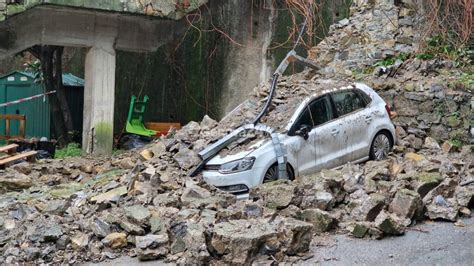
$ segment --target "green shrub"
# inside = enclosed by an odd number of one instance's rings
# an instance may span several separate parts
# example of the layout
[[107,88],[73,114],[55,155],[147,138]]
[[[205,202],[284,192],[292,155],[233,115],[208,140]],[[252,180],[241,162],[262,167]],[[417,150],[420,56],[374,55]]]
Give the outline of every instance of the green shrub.
[[77,143],[69,143],[68,146],[62,149],[56,150],[55,157],[55,159],[61,159],[71,157],[80,157],[82,154],[82,150],[79,144]]

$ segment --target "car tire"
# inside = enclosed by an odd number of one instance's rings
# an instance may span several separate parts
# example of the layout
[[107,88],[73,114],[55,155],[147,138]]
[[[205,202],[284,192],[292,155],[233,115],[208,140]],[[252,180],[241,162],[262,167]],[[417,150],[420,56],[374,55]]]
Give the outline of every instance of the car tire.
[[369,157],[372,160],[383,160],[388,158],[388,153],[392,150],[393,146],[393,142],[391,137],[388,132],[382,131],[378,133],[377,133],[373,140],[370,148]]
[[[264,176],[263,183],[273,182],[274,181],[278,180],[278,165],[275,163],[268,169]],[[292,168],[288,163],[287,166],[287,173],[289,180],[293,181],[295,177],[294,174],[294,172]]]

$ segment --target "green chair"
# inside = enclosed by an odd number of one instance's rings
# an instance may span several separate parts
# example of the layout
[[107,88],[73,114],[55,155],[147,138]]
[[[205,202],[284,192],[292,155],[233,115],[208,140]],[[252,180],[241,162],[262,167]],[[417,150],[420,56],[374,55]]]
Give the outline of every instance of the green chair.
[[146,105],[149,99],[149,98],[146,94],[141,102],[133,95],[132,95],[127,121],[126,128],[126,132],[138,135],[150,137],[156,135],[157,131],[147,129],[143,123],[143,116],[145,111]]

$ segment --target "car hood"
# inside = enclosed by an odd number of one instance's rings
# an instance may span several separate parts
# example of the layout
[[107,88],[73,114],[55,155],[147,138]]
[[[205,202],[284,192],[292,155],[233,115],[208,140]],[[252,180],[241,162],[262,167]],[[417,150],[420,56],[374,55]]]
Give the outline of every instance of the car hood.
[[263,152],[267,149],[272,146],[272,141],[268,138],[263,138],[265,139],[261,139],[249,146],[244,148],[243,150],[232,154],[223,154],[221,153],[212,158],[207,164],[208,165],[220,165],[229,162],[241,159],[246,157],[253,156],[257,156]]

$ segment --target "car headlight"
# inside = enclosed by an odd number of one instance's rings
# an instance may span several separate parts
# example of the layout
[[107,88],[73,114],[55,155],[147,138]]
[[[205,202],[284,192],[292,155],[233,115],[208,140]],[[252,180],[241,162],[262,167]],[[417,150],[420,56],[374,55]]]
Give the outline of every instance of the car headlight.
[[221,165],[219,169],[219,172],[223,174],[227,174],[232,173],[243,171],[251,169],[254,163],[255,159],[255,157],[247,157],[245,158],[229,162]]

